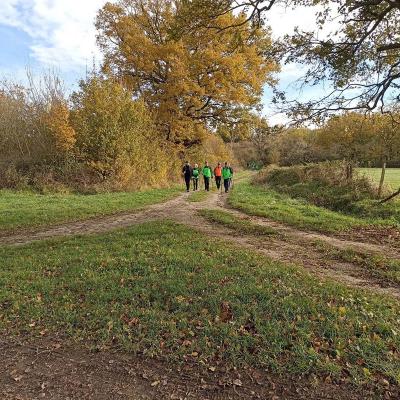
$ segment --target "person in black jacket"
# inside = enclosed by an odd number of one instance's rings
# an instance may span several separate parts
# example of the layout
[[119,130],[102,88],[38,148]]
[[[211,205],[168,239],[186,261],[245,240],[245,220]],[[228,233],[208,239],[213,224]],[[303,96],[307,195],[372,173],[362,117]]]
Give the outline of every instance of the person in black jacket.
[[189,163],[190,162],[186,161],[184,167],[183,165],[182,174],[183,175],[185,182],[186,186],[186,190],[188,193],[190,189],[190,185],[192,174],[192,168]]

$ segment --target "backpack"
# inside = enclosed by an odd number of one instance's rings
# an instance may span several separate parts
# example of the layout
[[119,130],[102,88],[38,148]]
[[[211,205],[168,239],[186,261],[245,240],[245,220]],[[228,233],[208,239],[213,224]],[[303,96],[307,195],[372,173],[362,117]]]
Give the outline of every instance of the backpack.
[[184,165],[182,171],[185,176],[190,176],[192,172],[192,170],[190,166],[191,165]]

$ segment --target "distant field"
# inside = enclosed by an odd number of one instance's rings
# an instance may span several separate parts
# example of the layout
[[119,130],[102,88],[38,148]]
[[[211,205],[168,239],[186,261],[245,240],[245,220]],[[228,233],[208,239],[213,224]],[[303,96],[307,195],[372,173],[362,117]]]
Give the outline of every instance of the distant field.
[[[400,187],[400,168],[389,168],[387,169],[386,170],[385,179],[385,183],[389,185],[394,189],[396,189]],[[375,181],[379,184],[381,173],[381,169],[379,168],[358,168],[358,171],[365,174],[369,176]]]

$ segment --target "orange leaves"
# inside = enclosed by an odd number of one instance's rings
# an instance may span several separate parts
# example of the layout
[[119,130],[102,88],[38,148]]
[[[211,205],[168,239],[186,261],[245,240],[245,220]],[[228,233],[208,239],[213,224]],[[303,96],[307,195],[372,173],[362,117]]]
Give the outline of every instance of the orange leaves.
[[233,314],[232,309],[229,303],[225,301],[221,303],[220,308],[220,312],[219,317],[220,321],[225,322],[227,322],[233,319]]
[[45,125],[49,129],[50,133],[55,141],[55,145],[57,150],[61,152],[66,152],[71,150],[75,144],[76,138],[75,130],[72,127],[69,122],[69,110],[67,105],[62,101],[56,101],[51,104],[49,112],[45,115],[44,120]]

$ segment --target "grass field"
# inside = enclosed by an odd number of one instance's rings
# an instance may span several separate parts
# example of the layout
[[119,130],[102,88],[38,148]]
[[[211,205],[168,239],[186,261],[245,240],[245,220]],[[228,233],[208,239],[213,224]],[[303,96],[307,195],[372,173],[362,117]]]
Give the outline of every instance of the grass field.
[[264,236],[265,235],[274,235],[278,232],[272,228],[251,223],[251,222],[244,219],[241,219],[227,212],[219,210],[212,210],[204,209],[199,211],[199,214],[210,222],[222,225],[227,227],[240,233],[247,234]]
[[[385,182],[386,184],[391,186],[392,189],[396,189],[400,188],[400,168],[387,168],[385,174]],[[375,182],[379,184],[380,179],[381,175],[381,169],[379,168],[358,168],[357,170],[361,173],[366,175],[372,178]]]
[[112,346],[150,356],[164,357],[171,360],[191,360],[216,369],[220,365],[253,365],[294,376],[305,373],[337,377],[360,383],[384,376],[392,382],[400,382],[400,305],[394,300],[330,282],[321,283],[302,269],[284,265],[221,241],[219,247],[215,248],[215,240],[188,228],[168,222],[155,222],[107,234],[40,242],[22,247],[0,247],[1,268],[0,273],[0,328],[12,334],[49,335],[60,331],[73,339],[97,347]]
[[47,194],[43,195],[30,192],[17,192],[5,190],[0,190],[0,231],[14,230],[20,228],[35,227],[93,217],[97,215],[103,215],[139,209],[150,204],[157,203],[173,198],[182,191],[177,188],[172,188],[168,189],[155,189],[139,192],[127,192],[107,193],[91,195],[69,194]]
[[203,190],[202,190],[194,192],[192,191],[188,197],[187,200],[191,202],[201,202],[205,200],[206,200],[210,193],[210,192],[205,191]]
[[342,249],[327,246],[326,242],[316,240],[313,243],[314,248],[320,251],[330,257],[346,262],[352,263],[366,269],[370,274],[386,283],[387,282],[396,285],[400,285],[400,259],[391,259],[382,255],[366,253],[356,251],[352,248]]
[[368,225],[385,226],[400,226],[400,207],[398,202],[388,203],[384,205],[379,205],[375,202],[361,202],[355,206],[353,214],[335,211],[322,207],[314,205],[302,198],[294,198],[287,194],[283,193],[279,193],[270,187],[252,184],[249,180],[245,180],[233,190],[228,199],[229,205],[250,215],[254,215],[264,217],[303,229],[309,229],[324,232],[337,232]]
[[231,206],[251,215],[255,215],[268,218],[277,221],[301,228],[329,232],[333,232],[345,230],[354,227],[366,225],[368,221],[363,220],[326,209],[322,207],[315,206],[301,199],[294,199],[287,195],[281,194],[271,189],[252,184],[248,182],[243,182],[234,189],[228,198],[228,202]]

